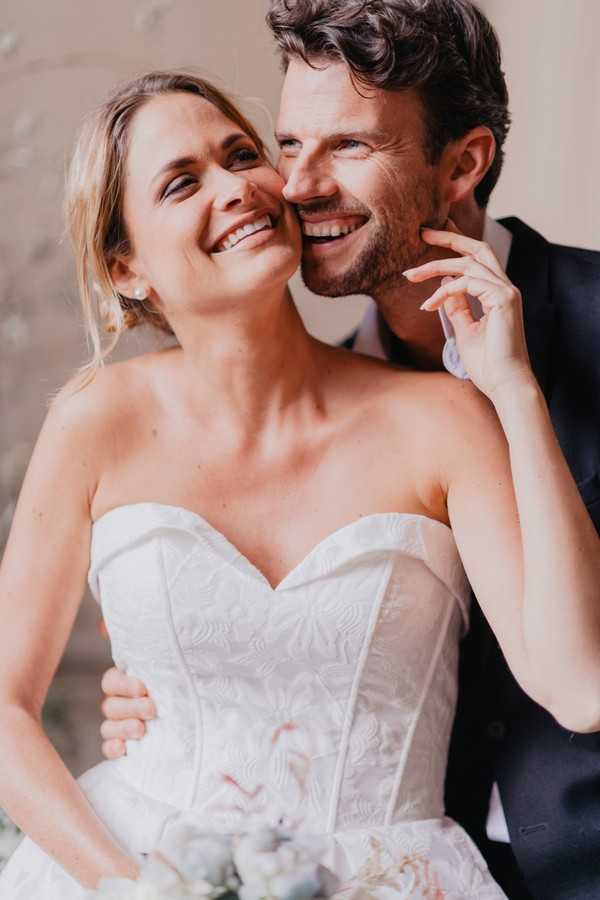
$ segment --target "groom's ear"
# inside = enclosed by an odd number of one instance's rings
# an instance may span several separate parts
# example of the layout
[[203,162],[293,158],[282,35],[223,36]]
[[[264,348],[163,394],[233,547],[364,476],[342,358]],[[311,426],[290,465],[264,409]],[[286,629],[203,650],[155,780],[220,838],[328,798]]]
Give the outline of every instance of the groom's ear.
[[490,129],[484,126],[478,126],[459,139],[451,142],[444,148],[440,162],[441,173],[443,178],[442,191],[443,199],[450,205],[464,200],[472,194],[477,186],[481,182],[492,163],[496,152],[496,141]]

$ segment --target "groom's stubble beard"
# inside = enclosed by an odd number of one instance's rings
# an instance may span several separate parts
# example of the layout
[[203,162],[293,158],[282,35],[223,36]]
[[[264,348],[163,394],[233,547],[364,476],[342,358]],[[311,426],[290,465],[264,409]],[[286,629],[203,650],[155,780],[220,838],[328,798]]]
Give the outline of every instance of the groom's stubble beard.
[[[304,283],[314,293],[333,298],[351,295],[364,294],[373,297],[404,281],[402,272],[424,261],[429,249],[420,239],[420,228],[426,226],[442,228],[446,217],[440,214],[439,192],[428,178],[413,178],[404,191],[394,191],[385,205],[376,208],[357,207],[353,210],[357,213],[365,212],[371,216],[365,226],[368,237],[359,253],[351,259],[345,269],[336,268],[326,259],[312,259],[303,252],[301,272]],[[310,205],[311,212],[335,212],[336,208],[332,203]]]

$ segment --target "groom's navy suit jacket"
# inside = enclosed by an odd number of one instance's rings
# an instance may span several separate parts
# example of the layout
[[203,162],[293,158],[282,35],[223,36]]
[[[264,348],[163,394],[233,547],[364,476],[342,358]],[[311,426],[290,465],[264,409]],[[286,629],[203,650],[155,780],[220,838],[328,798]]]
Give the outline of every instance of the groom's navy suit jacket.
[[[474,600],[471,615],[471,630],[462,645],[459,700],[448,769],[446,797],[448,812],[470,832],[490,862],[491,869],[512,900],[533,895],[537,900],[600,900],[600,733],[581,735],[567,731],[522,692],[512,676],[493,635]],[[600,253],[553,245],[515,217],[501,221],[514,235],[506,272],[523,294],[526,334],[532,365],[544,392],[559,441],[595,526],[600,534]],[[492,782],[497,781],[511,837],[511,846],[528,889],[513,884],[507,851],[495,857],[494,845],[486,840],[485,829]],[[568,660],[557,661],[557,665],[568,665]]]

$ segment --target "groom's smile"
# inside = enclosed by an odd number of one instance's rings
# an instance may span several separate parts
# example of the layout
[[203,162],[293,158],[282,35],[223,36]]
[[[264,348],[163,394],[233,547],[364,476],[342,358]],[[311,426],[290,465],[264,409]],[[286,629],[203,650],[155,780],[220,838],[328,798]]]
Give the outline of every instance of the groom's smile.
[[344,64],[314,59],[311,65],[292,57],[286,74],[276,135],[280,147],[279,168],[287,182],[283,194],[296,208],[302,225],[303,241],[302,275],[309,289],[329,297],[361,293],[373,295],[382,284],[401,279],[403,270],[426,259],[427,249],[420,239],[420,225],[437,221],[437,170],[427,162],[423,148],[425,129],[422,103],[416,91],[393,92],[354,85]]
[[301,223],[303,239],[303,255],[305,262],[311,256],[317,259],[332,253],[345,252],[349,246],[353,246],[358,238],[357,233],[365,224],[369,218],[368,214],[345,213],[341,211],[313,211],[309,208],[298,208],[298,213]]

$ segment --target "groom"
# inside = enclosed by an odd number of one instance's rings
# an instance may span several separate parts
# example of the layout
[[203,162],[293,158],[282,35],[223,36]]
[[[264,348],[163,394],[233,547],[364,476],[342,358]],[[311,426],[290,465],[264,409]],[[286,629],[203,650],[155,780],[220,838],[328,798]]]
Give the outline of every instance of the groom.
[[[523,295],[527,338],[533,367],[544,391],[561,444],[595,525],[600,528],[600,253],[554,246],[515,217],[496,223],[484,211],[502,167],[503,145],[509,127],[508,100],[496,37],[482,13],[469,0],[272,0],[268,21],[281,53],[286,73],[277,132],[286,197],[297,207],[304,234],[302,274],[309,289],[330,297],[363,293],[374,301],[347,347],[421,369],[462,372],[449,323],[418,309],[436,285],[410,285],[401,273],[428,257],[419,230],[424,223],[441,226],[449,214],[463,232],[487,241]],[[447,810],[473,835],[510,900],[598,900],[600,896],[600,734],[569,734],[522,692],[511,675],[477,605],[473,604],[471,631],[462,648],[459,704],[447,777]],[[102,683],[110,697],[105,701],[104,750],[110,757],[124,752],[122,740],[144,732],[139,719],[151,717],[144,688],[111,669]]]

